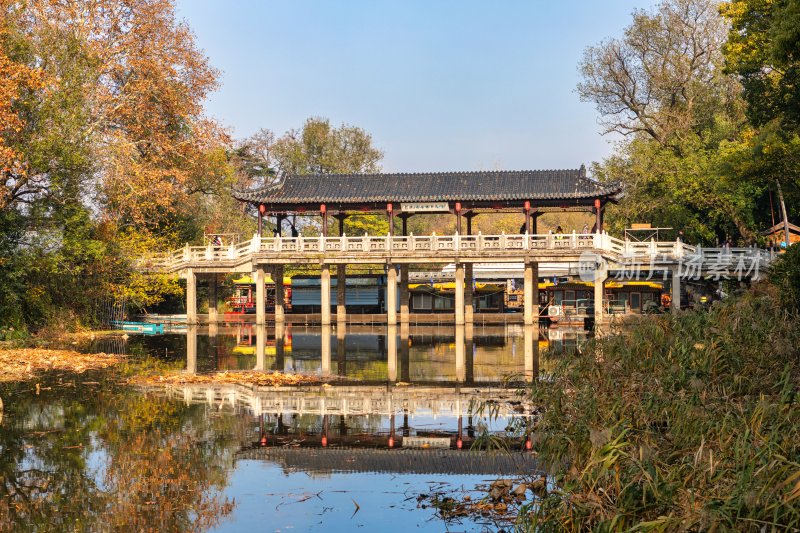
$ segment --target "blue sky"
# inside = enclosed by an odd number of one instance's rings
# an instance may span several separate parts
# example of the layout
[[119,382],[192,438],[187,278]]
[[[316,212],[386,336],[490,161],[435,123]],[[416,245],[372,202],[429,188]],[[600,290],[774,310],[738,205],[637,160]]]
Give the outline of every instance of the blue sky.
[[246,0],[178,0],[178,15],[189,23],[213,65],[222,71],[221,88],[207,100],[207,112],[229,127],[238,139],[265,127],[279,134],[301,126],[308,116],[324,116],[336,124],[347,123],[362,127],[373,135],[374,144],[384,151],[383,171],[428,171],[506,169],[571,168],[608,156],[613,138],[601,136],[593,104],[580,102],[574,88],[579,79],[577,66],[585,48],[604,39],[621,35],[634,8],[648,8],[654,3],[646,0],[412,1],[366,0],[294,0],[272,1]]

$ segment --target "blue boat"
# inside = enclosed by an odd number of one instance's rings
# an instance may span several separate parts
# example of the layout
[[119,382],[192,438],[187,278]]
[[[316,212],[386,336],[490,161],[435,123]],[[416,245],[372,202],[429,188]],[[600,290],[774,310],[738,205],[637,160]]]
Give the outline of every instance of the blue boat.
[[163,324],[157,323],[122,321],[113,321],[112,324],[115,328],[126,331],[149,334],[164,334],[164,328]]

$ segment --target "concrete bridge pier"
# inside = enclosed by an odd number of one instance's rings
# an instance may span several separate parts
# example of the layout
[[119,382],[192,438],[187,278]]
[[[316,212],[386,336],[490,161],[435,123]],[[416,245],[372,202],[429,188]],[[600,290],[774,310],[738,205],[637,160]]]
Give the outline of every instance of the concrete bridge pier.
[[188,268],[186,271],[186,296],[187,300],[186,304],[187,324],[198,324],[197,311],[197,278],[196,274],[192,268]]
[[465,338],[465,327],[463,323],[461,324],[456,324],[455,347],[455,365],[456,381],[461,382],[466,382],[466,361]]
[[263,265],[257,266],[255,271],[256,297],[256,324],[261,325],[265,324],[265,302],[266,298],[265,291],[265,270]]
[[344,378],[346,375],[346,344],[345,342],[346,332],[344,324],[340,322],[341,323],[337,323],[336,333],[337,343],[337,375]]
[[410,315],[409,306],[409,272],[407,263],[400,266],[400,287],[399,296],[400,300],[399,304],[400,314],[400,320],[401,324],[408,325]]
[[208,318],[209,326],[216,326],[219,319],[218,310],[218,275],[216,274],[209,275],[208,288]]
[[282,323],[276,323],[275,328],[275,341],[276,353],[275,370],[280,371],[284,371],[285,367],[285,334],[286,336],[285,325]]
[[533,325],[535,322],[538,323],[539,311],[538,278],[538,263],[532,262],[526,262],[524,268],[523,302],[524,306],[524,319],[523,321],[525,325]]
[[397,325],[397,271],[394,264],[388,264],[387,271],[387,286],[386,299],[387,325]]
[[321,333],[321,369],[323,375],[329,375],[331,372],[331,353],[332,343],[331,339],[332,335],[332,329],[329,322],[327,325],[323,325]]
[[336,320],[340,328],[343,328],[346,323],[346,265],[340,264],[336,268],[337,280],[337,315]]
[[603,299],[604,293],[604,283],[608,276],[608,272],[606,264],[599,257],[598,260],[603,264],[598,264],[594,272],[593,285],[594,283],[594,316],[596,325],[600,324],[604,317]]
[[320,287],[321,295],[320,299],[321,307],[321,324],[324,326],[330,326],[331,322],[331,299],[330,266],[326,264],[323,264],[321,270]]
[[275,284],[275,302],[274,315],[276,323],[285,321],[285,296],[284,279],[284,265],[275,265],[273,272],[273,280]]
[[465,327],[465,377],[464,381],[469,384],[474,383],[474,353],[475,349],[474,336],[474,327],[472,322],[466,322]]
[[464,288],[465,280],[464,263],[456,263],[455,268],[455,322],[456,326],[463,326],[465,323],[465,302],[464,297],[465,293]]
[[398,353],[399,364],[400,380],[407,383],[410,382],[410,357],[409,334],[409,329],[407,323],[404,328],[401,324],[400,333],[400,343]]
[[[266,369],[265,353],[266,341],[266,325],[262,323],[256,325],[256,364],[254,370],[259,371],[265,371]],[[277,331],[276,333],[276,341],[277,339]]]
[[197,326],[194,324],[189,324],[187,328],[187,361],[186,372],[190,374],[195,374],[197,371]]
[[387,329],[387,366],[388,372],[387,378],[391,382],[397,381],[397,345],[398,331],[396,325],[389,325]]
[[539,370],[539,355],[538,332],[538,325],[525,325],[524,328],[524,373],[526,381],[533,381],[538,378]]
[[465,292],[464,296],[465,304],[465,323],[470,325],[473,321],[474,307],[473,263],[467,263],[464,268],[465,272]]
[[681,308],[681,289],[680,268],[680,264],[671,270],[672,277],[671,288],[671,295],[670,312],[677,313]]

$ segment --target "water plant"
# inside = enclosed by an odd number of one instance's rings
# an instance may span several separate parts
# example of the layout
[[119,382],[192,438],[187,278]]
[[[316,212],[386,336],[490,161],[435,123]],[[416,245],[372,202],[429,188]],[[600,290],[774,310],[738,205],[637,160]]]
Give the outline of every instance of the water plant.
[[530,398],[543,408],[532,432],[533,448],[553,476],[556,485],[546,496],[520,513],[518,525],[521,530],[552,531],[664,531],[697,530],[778,531],[800,529],[800,320],[796,296],[799,292],[800,251],[794,250],[779,262],[768,279],[739,296],[715,304],[707,311],[644,318],[617,336],[592,341],[581,353],[558,362],[551,381],[539,381],[531,385]]

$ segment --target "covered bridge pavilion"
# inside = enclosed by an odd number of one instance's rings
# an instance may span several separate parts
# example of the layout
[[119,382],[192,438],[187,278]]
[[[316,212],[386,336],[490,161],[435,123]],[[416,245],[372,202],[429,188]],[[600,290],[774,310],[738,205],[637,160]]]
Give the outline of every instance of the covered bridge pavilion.
[[[548,170],[354,174],[326,174],[288,175],[278,182],[256,190],[234,192],[234,198],[253,205],[258,211],[258,236],[262,234],[264,217],[275,217],[279,235],[284,220],[291,215],[320,216],[322,235],[329,235],[329,217],[337,219],[339,236],[344,233],[344,221],[348,216],[360,214],[379,214],[387,217],[390,236],[395,232],[395,217],[401,220],[402,235],[407,235],[407,220],[416,215],[450,213],[455,216],[457,234],[472,235],[472,219],[479,214],[497,212],[521,212],[524,216],[524,233],[537,234],[537,218],[546,212],[592,212],[595,217],[594,232],[603,232],[603,211],[608,202],[615,202],[620,192],[619,184],[603,184],[587,177],[584,165],[577,169]],[[400,264],[400,322],[408,321],[408,265]],[[345,267],[340,264],[337,268],[337,320],[343,321],[345,316]],[[471,284],[466,284],[463,310],[456,308],[457,324],[462,310],[467,322],[471,321],[473,302]],[[273,278],[282,285],[283,267],[276,264]],[[283,312],[283,302],[276,300],[276,320]],[[462,277],[472,279],[472,265],[468,263]],[[282,300],[283,291],[277,288],[276,297]]]
[[251,191],[234,191],[234,198],[257,206],[260,234],[263,229],[263,217],[274,216],[279,230],[283,220],[290,215],[321,216],[323,234],[327,235],[331,216],[339,222],[339,235],[343,232],[343,221],[352,214],[381,214],[388,218],[390,235],[394,233],[394,217],[401,219],[404,236],[407,220],[413,215],[450,213],[456,216],[456,231],[460,234],[471,234],[471,220],[480,213],[517,211],[524,214],[526,233],[537,234],[537,218],[544,213],[569,211],[592,212],[596,218],[595,231],[602,231],[604,206],[615,200],[620,191],[618,184],[601,184],[587,177],[585,166],[576,169],[554,170],[494,171],[419,173],[335,174],[291,175],[272,185]]

